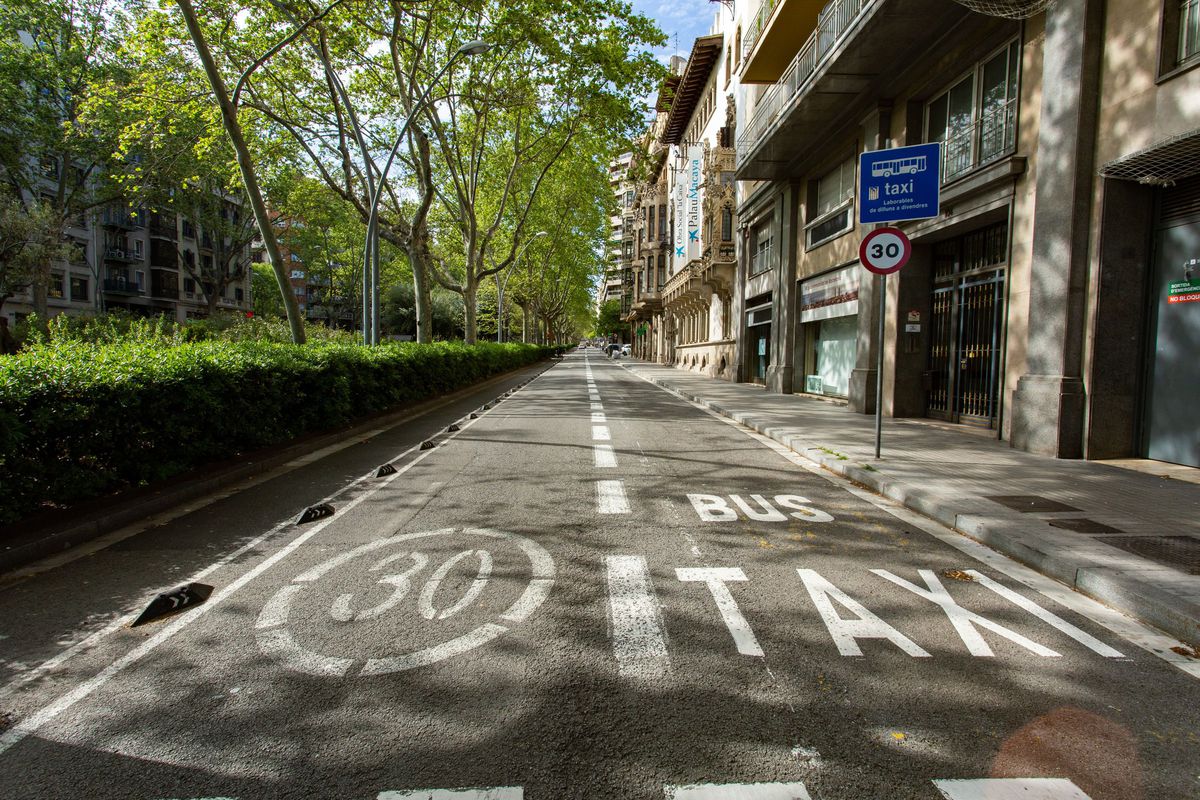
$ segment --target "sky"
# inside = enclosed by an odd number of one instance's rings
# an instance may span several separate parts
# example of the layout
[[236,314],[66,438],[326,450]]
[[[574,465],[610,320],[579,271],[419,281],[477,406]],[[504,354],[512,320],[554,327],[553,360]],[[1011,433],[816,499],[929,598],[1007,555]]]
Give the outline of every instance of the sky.
[[[687,57],[696,38],[707,34],[718,11],[727,14],[721,4],[707,0],[631,0],[634,10],[656,21],[668,37],[668,43],[654,52],[663,63],[668,63],[670,56],[676,54]],[[676,49],[676,35],[678,40],[678,49]]]

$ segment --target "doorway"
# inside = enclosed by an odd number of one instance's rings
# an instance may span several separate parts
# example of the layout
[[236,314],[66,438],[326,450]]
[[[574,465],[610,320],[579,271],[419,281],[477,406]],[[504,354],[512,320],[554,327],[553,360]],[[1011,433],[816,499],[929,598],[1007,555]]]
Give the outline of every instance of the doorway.
[[980,427],[995,428],[998,418],[1002,329],[1008,245],[1007,223],[1000,223],[933,245],[933,279],[929,353],[926,376],[926,412],[929,417]]

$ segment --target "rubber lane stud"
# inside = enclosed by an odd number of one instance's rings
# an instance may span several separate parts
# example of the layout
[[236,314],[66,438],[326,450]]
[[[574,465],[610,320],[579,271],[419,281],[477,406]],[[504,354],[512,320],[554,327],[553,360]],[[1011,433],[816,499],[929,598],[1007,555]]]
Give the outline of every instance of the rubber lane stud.
[[425,451],[423,450],[433,449],[436,445],[433,440],[424,440],[420,446],[420,450]]
[[482,406],[481,410],[485,410],[483,411],[490,410],[493,406],[494,405],[490,403],[486,403]]
[[477,419],[479,418],[479,414],[474,412],[470,412],[469,419]]
[[461,430],[460,426],[457,424],[452,424],[447,427],[447,432],[457,432]]
[[397,469],[390,463],[382,464],[376,471],[374,476],[378,478],[388,476],[396,473]]
[[130,627],[137,627],[181,612],[201,604],[207,600],[214,590],[212,586],[193,582],[177,588],[169,592],[160,594],[155,597],[137,619],[132,622]]
[[306,524],[321,519],[326,518],[333,515],[335,510],[331,504],[325,503],[306,508],[297,519],[296,524]]

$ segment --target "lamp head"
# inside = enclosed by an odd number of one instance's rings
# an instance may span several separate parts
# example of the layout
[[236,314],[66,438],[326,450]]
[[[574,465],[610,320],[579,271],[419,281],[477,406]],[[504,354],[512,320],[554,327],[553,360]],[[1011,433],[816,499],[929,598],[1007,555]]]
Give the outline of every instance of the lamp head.
[[491,49],[494,45],[481,40],[474,40],[461,45],[456,51],[458,55],[473,56],[478,55],[486,52]]

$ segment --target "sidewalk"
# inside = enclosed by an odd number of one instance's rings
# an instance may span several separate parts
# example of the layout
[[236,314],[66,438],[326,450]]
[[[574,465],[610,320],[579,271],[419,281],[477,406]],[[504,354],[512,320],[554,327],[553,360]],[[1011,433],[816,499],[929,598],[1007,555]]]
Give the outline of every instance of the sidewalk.
[[1157,627],[1195,647],[1200,647],[1200,485],[1093,462],[1054,459],[1013,449],[1007,443],[914,420],[883,419],[882,460],[874,460],[874,417],[850,412],[842,406],[803,396],[771,394],[756,386],[731,383],[668,367],[629,360],[618,362],[629,371],[733,419],[825,467],[982,542],[1110,606]]

